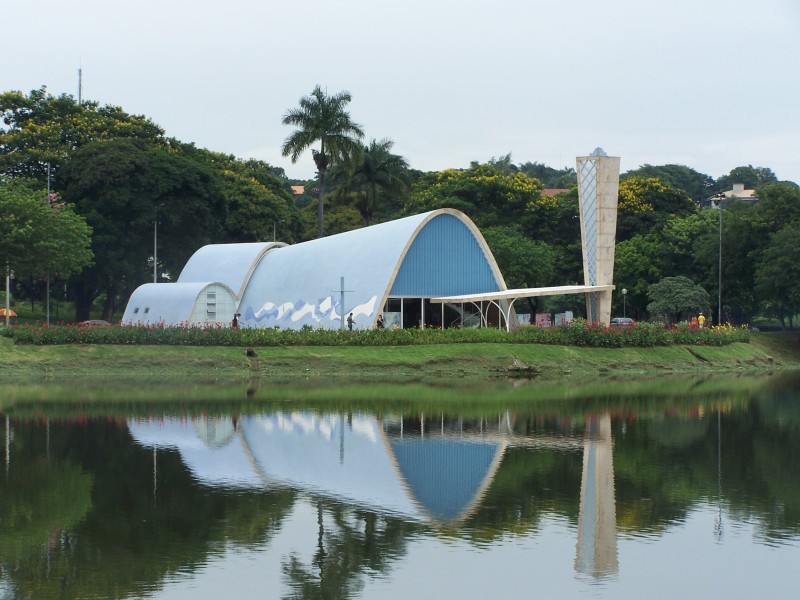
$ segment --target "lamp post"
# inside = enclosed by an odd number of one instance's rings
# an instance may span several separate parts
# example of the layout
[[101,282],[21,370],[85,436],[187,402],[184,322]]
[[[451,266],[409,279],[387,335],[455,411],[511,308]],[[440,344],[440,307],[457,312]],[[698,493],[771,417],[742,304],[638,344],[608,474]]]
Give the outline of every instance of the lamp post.
[[5,326],[9,328],[10,320],[10,280],[14,278],[14,274],[13,269],[12,271],[7,263],[6,267],[5,290],[6,294],[5,301]]
[[163,202],[155,205],[154,230],[154,240],[153,263],[153,283],[157,283],[157,235],[158,231],[157,227],[158,221],[158,209],[164,206]]
[[282,219],[279,219],[281,220],[274,219],[273,222],[273,236],[272,241],[275,242],[277,241],[277,224],[278,222],[282,223],[286,220]]
[[623,299],[623,318],[627,317],[626,316],[626,301],[627,289],[623,287],[622,291]]
[[158,212],[156,207],[154,222],[154,241],[153,264],[153,283],[157,283],[157,230]]
[[718,193],[711,198],[712,204],[716,207],[719,212],[718,217],[718,316],[717,325],[722,325],[722,296],[721,292],[722,282],[722,203],[725,198],[724,193]]

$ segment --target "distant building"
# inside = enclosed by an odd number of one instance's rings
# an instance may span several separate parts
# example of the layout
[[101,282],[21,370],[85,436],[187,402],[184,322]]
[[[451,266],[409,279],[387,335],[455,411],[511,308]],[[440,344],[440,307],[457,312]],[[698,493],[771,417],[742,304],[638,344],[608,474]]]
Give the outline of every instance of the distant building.
[[549,197],[553,197],[563,193],[569,192],[571,190],[567,188],[546,188],[541,191],[542,196]]
[[732,189],[727,191],[721,192],[708,199],[708,201],[711,207],[717,207],[721,199],[726,201],[731,200],[737,200],[752,203],[758,202],[758,198],[754,189],[746,189],[743,183],[734,183]]
[[292,193],[296,196],[300,196],[304,194],[305,192],[305,186],[301,185],[292,185],[291,188]]

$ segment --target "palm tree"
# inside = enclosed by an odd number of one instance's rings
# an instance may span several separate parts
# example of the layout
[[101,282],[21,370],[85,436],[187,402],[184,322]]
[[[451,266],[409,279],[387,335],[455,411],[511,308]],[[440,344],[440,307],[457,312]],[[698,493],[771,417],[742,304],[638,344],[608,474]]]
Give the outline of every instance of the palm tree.
[[317,85],[309,96],[302,97],[299,102],[299,108],[291,109],[282,118],[283,125],[294,125],[299,128],[286,138],[282,147],[282,155],[291,157],[292,164],[296,162],[300,155],[319,140],[320,150],[312,149],[312,153],[319,175],[318,238],[323,237],[323,229],[325,178],[329,165],[356,152],[360,146],[358,142],[364,135],[360,125],[353,123],[344,108],[351,100],[350,92],[344,91],[330,97]]
[[387,139],[378,141],[373,140],[349,161],[340,166],[336,174],[341,186],[335,191],[338,199],[348,198],[360,212],[365,225],[369,226],[382,200],[399,199],[409,188],[409,174],[407,161],[401,156],[391,153],[394,141]]

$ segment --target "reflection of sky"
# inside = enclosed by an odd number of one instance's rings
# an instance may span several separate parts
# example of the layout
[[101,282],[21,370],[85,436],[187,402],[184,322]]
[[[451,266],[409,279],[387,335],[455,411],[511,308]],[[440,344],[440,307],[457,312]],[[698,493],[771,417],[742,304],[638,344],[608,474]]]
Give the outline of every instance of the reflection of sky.
[[[686,521],[653,538],[619,536],[620,571],[614,578],[600,579],[575,574],[574,565],[576,529],[558,517],[545,517],[535,534],[503,537],[485,548],[451,537],[444,539],[432,532],[409,539],[406,550],[385,574],[371,579],[364,577],[365,586],[356,598],[379,600],[406,598],[433,600],[443,597],[482,600],[501,597],[516,598],[593,598],[623,600],[694,598],[744,599],[795,596],[794,572],[800,560],[800,544],[775,548],[752,542],[757,528],[749,523],[734,524],[725,514],[725,533],[721,544],[715,537],[716,506],[701,506],[688,515]],[[316,507],[300,501],[267,546],[249,550],[229,550],[221,557],[213,558],[189,580],[174,581],[152,597],[158,600],[212,600],[229,596],[234,582],[237,597],[241,599],[286,597],[288,589],[280,571],[280,564],[294,552],[308,566],[316,544]]]

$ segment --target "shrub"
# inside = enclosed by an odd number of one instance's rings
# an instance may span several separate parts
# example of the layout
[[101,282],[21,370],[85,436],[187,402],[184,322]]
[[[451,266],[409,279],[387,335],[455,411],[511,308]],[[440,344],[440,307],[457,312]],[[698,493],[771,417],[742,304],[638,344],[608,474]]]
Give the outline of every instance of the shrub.
[[0,334],[22,344],[114,344],[210,346],[400,346],[420,344],[471,343],[524,343],[595,347],[621,347],[630,346],[647,347],[673,345],[724,345],[736,342],[748,342],[750,334],[746,327],[738,328],[729,325],[700,329],[694,328],[684,323],[669,327],[659,324],[641,324],[630,327],[610,328],[578,319],[566,325],[547,328],[524,326],[510,333],[492,328],[438,329],[434,328],[416,329],[363,330],[357,331],[303,328],[299,330],[272,328],[247,328],[233,329],[216,325],[200,326],[183,324],[176,326],[156,325],[152,326],[136,325],[131,326],[89,327],[73,324],[46,325],[39,323],[0,329]]

